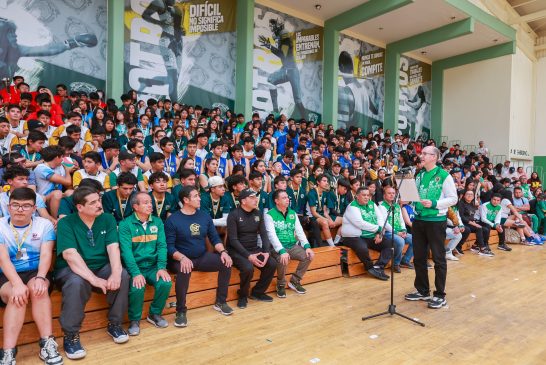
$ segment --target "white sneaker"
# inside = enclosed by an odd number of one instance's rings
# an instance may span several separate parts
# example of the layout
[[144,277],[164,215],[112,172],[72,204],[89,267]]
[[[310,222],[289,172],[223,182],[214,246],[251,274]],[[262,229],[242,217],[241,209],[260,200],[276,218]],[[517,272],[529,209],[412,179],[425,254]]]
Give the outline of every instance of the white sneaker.
[[448,252],[447,254],[446,252],[446,259],[448,260],[455,261],[459,261],[459,258],[455,257],[457,256],[454,256],[452,252]]

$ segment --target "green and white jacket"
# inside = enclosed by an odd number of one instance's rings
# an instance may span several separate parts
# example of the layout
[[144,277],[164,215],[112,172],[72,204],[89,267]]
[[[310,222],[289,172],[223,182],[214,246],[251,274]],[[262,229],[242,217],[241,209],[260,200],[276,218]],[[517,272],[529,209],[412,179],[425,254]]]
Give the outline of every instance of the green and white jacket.
[[432,200],[432,207],[426,208],[419,202],[415,203],[415,220],[430,221],[446,221],[447,209],[457,203],[457,192],[455,184],[451,175],[447,171],[437,166],[429,171],[422,169],[416,176],[416,184],[421,200]]

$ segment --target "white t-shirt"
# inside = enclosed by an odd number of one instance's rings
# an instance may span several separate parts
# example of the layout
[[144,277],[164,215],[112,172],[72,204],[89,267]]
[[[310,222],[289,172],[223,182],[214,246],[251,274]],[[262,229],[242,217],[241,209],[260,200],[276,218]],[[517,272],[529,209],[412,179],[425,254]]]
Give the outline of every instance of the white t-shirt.
[[513,205],[511,201],[507,199],[502,199],[501,204],[501,218],[508,218],[511,214],[511,212],[509,208],[507,208],[511,205]]

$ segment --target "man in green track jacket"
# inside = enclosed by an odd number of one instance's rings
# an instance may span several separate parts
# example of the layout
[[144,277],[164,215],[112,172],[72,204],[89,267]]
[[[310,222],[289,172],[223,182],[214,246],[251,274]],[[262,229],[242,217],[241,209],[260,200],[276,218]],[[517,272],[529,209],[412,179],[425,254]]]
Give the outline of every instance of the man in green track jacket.
[[140,332],[140,321],[142,314],[146,284],[154,286],[155,292],[146,320],[155,326],[161,328],[167,327],[168,323],[161,315],[162,311],[169,296],[172,283],[171,278],[166,269],[167,255],[167,248],[164,227],[161,219],[152,215],[152,199],[146,192],[140,192],[133,195],[130,202],[134,213],[119,224],[119,233],[122,258],[131,277],[131,284],[129,292],[129,307],[128,312],[130,323],[128,331],[129,335],[137,336]]
[[[416,301],[421,300],[428,301],[428,308],[438,309],[448,304],[445,298],[445,287],[447,272],[447,267],[445,251],[446,227],[446,216],[448,208],[456,204],[457,200],[457,193],[454,181],[449,173],[437,165],[441,152],[434,146],[426,146],[421,153],[421,160],[425,166],[414,176],[421,201],[415,203],[415,218],[412,229],[414,248],[414,263],[416,275],[414,283],[416,292],[405,295],[405,300]],[[429,249],[432,253],[432,257],[435,265],[435,290],[431,299],[428,276],[427,261]]]

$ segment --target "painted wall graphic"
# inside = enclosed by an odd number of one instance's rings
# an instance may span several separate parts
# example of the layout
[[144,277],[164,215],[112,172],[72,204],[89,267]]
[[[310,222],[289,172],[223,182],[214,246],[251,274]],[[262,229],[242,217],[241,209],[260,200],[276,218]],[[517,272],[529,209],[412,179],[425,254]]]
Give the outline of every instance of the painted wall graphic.
[[150,98],[167,99],[187,104],[214,105],[226,110],[234,106],[235,82],[236,45],[235,21],[236,7],[233,0],[192,0],[188,1],[172,0],[125,0],[125,90],[132,89],[136,90],[140,98],[146,100]]
[[400,60],[400,90],[399,121],[398,128],[403,134],[407,133],[416,138],[420,137],[427,140],[430,136],[431,120],[431,65],[411,58],[402,56]]
[[276,115],[281,114],[298,119],[302,118],[315,121],[320,121],[322,112],[322,65],[323,43],[323,28],[258,4],[255,8],[254,24],[253,109],[263,118],[272,113]]
[[383,124],[384,100],[384,74],[385,50],[369,43],[341,34],[340,39],[340,44],[338,89],[338,126],[345,128],[351,126],[361,127],[363,131],[374,131]]
[[44,85],[53,90],[57,83],[63,82],[72,90],[88,92],[105,88],[106,68],[107,21],[107,0],[5,0],[0,2],[0,79],[11,78],[15,75],[22,75],[33,90],[40,85]]

